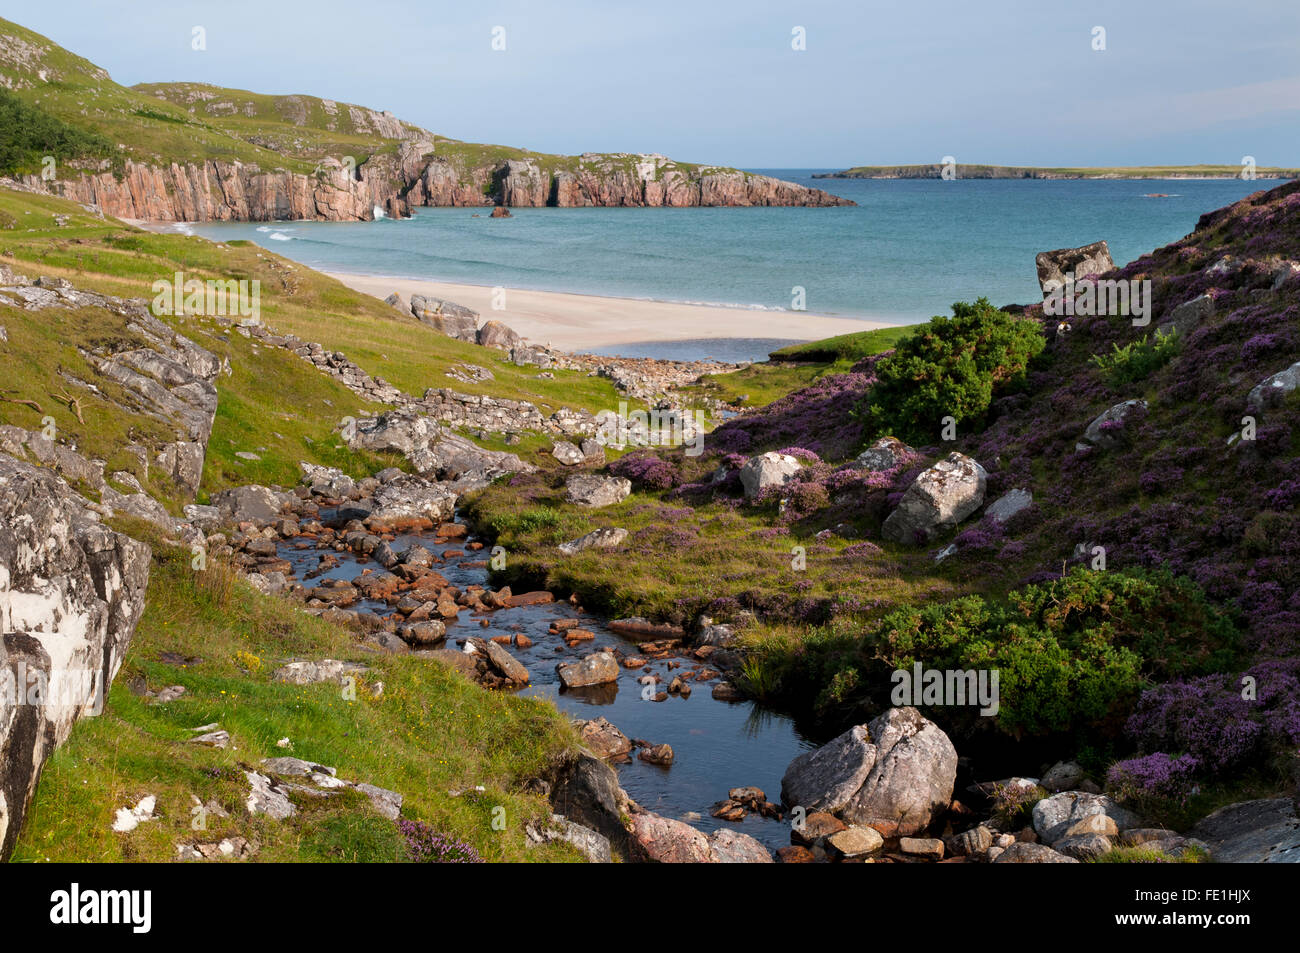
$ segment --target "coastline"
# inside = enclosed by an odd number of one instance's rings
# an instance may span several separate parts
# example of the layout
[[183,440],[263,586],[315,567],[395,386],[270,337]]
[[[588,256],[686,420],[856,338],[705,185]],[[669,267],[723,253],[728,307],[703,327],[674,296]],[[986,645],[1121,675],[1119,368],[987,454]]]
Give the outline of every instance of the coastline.
[[396,291],[407,302],[413,294],[447,299],[479,312],[484,320],[498,319],[531,342],[573,352],[648,343],[736,339],[778,339],[806,341],[908,323],[828,316],[809,312],[771,311],[717,305],[693,304],[559,292],[505,289],[505,308],[494,311],[492,287],[418,279],[333,272],[322,272],[353,289],[382,299]]

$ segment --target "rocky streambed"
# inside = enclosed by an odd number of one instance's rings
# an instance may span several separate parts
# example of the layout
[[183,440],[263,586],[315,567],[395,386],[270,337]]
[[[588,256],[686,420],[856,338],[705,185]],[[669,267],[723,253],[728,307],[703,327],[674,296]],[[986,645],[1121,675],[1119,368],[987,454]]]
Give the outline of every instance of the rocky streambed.
[[[726,677],[736,656],[722,644],[689,644],[682,632],[636,620],[606,621],[546,592],[518,593],[488,587],[490,550],[453,521],[432,528],[374,535],[352,519],[345,502],[324,500],[315,519],[279,522],[288,533],[268,547],[267,541],[252,541],[252,551],[263,553],[255,580],[274,589],[301,584],[307,604],[362,630],[390,650],[424,655],[450,664],[490,686],[548,699],[578,722],[587,745],[617,768],[619,784],[641,808],[709,832],[727,828],[747,833],[772,851],[790,844],[790,822],[771,801],[779,800],[782,773],[791,760],[812,746],[789,717],[738,697]],[[729,820],[712,814],[734,789],[752,789],[725,812]],[[726,642],[726,627],[718,627],[716,641]],[[570,687],[569,683],[599,679],[595,684]],[[563,666],[578,666],[562,678]]]

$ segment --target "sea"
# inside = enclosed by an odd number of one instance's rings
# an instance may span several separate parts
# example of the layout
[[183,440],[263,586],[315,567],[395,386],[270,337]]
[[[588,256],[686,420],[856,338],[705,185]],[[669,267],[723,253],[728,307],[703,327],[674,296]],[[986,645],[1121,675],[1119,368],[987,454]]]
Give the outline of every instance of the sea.
[[517,208],[510,219],[491,219],[483,208],[420,208],[411,219],[356,222],[211,223],[183,226],[186,230],[216,240],[247,239],[318,270],[432,280],[487,286],[717,305],[735,308],[790,312],[790,338],[648,342],[608,349],[626,356],[757,360],[780,344],[809,337],[799,332],[800,311],[895,323],[914,323],[948,312],[952,303],[986,296],[996,305],[1039,301],[1034,256],[1041,251],[1105,240],[1120,265],[1190,233],[1201,215],[1281,183],[1276,180],[867,180],[811,178],[816,169],[753,169],[855,200],[855,208]]

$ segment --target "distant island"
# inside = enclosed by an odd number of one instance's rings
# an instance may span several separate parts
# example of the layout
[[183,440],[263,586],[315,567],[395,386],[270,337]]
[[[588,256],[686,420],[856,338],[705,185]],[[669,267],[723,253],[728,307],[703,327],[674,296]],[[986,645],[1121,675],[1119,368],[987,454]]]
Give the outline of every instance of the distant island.
[[[1240,177],[1243,167],[1239,165],[1145,166],[1127,167],[1020,167],[993,165],[957,164],[955,177],[967,179],[1227,179]],[[812,178],[849,179],[918,179],[941,178],[944,166],[940,164],[861,166],[835,172],[814,174]],[[1300,168],[1256,167],[1254,171],[1256,179],[1300,179]]]

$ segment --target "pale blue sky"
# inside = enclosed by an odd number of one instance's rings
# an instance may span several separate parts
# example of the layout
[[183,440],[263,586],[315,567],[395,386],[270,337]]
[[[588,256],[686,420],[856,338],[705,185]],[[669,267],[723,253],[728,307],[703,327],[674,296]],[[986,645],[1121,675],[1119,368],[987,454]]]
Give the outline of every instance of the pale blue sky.
[[[1300,165],[1300,0],[1091,0],[1001,0],[980,4],[934,0],[883,3],[876,0],[765,0],[482,2],[239,0],[62,0],[3,13],[104,67],[122,84],[186,79],[273,93],[306,93],[386,109],[443,135],[552,152],[658,151],[679,159],[751,167],[839,167],[857,164],[957,161],[1032,165],[1234,163],[1251,154],[1262,165]],[[198,24],[207,30],[207,51],[191,50],[191,30]],[[805,27],[807,50],[791,50],[791,30]],[[1106,28],[1106,51],[1092,50],[1093,26]],[[506,50],[491,49],[493,27],[505,27]]]

